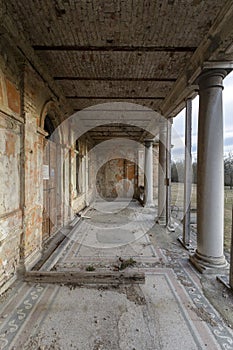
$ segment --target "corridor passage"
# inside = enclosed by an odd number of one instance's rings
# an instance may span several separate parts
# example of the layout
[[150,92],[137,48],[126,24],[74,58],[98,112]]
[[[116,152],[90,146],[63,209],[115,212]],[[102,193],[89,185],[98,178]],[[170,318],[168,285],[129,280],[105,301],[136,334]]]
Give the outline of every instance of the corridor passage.
[[93,271],[97,274],[102,271],[140,272],[145,273],[145,283],[133,284],[120,283],[99,285],[91,283],[83,285],[78,283],[63,284],[30,283],[18,280],[6,294],[1,297],[0,322],[0,349],[59,349],[98,350],[170,350],[174,349],[197,350],[233,349],[233,333],[204,295],[199,275],[188,262],[188,253],[175,241],[175,234],[169,232],[155,223],[155,208],[142,208],[136,201],[119,201],[111,202],[97,201],[85,212],[60,245],[41,267],[39,271],[75,271],[84,272]]
[[154,263],[158,262],[158,254],[149,239],[148,232],[154,224],[155,210],[150,208],[144,208],[139,205],[137,201],[126,200],[106,201],[96,201],[86,213],[82,215],[80,222],[74,227],[66,241],[65,248],[61,251],[57,250],[43,266],[42,270],[64,270],[76,268],[80,270],[87,268],[88,266],[92,266],[96,269],[117,269],[117,265],[120,263],[119,259],[135,259],[141,268],[149,263]]

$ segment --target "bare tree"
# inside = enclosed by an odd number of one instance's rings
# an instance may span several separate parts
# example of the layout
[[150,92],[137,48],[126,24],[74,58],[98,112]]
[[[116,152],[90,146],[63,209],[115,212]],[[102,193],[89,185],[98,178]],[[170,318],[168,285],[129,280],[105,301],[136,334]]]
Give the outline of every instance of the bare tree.
[[225,184],[230,186],[230,190],[231,189],[233,188],[233,151],[231,151],[227,154],[229,155],[224,159],[224,170],[225,180]]

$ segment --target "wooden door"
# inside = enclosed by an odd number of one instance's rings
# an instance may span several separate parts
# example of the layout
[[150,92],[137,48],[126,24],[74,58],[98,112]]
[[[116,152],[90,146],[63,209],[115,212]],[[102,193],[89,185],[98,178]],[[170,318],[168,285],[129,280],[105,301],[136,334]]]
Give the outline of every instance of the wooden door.
[[56,232],[57,228],[57,218],[58,214],[57,205],[57,146],[53,141],[45,140],[44,154],[43,167],[43,234],[42,236],[44,240],[50,237],[54,233]]

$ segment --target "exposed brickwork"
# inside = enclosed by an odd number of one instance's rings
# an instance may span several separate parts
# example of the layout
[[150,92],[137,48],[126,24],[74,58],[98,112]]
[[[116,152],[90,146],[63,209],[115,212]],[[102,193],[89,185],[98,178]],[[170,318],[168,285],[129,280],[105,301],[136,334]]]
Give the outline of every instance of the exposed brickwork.
[[8,213],[19,209],[20,205],[20,149],[21,145],[20,130],[20,124],[15,121],[10,119],[6,114],[0,113],[1,136],[0,139],[0,160],[1,158],[0,176],[2,183],[0,195],[0,215],[4,215]]
[[1,253],[0,276],[0,287],[14,275],[19,261],[20,239],[22,232],[22,213],[20,205],[20,148],[21,144],[20,129],[20,124],[2,112],[0,114],[0,160],[1,164],[0,171],[1,184],[0,199],[0,231]]
[[3,89],[1,80],[1,76],[0,79],[0,103],[2,106],[3,102]]
[[8,103],[9,108],[16,113],[20,114],[20,96],[19,92],[16,88],[14,84],[12,84],[7,78],[6,80],[6,88]]
[[25,148],[24,179],[26,187],[25,194],[25,210],[24,214],[25,218],[24,220],[25,238],[25,248],[24,253],[26,257],[35,250],[39,248],[41,244],[42,219],[43,201],[41,190],[43,188],[42,181],[42,170],[43,148],[43,139],[36,131],[37,127],[36,120],[26,115],[25,134]]
[[[0,71],[0,107],[1,111],[0,118],[1,133],[0,142],[0,156],[1,160],[0,175],[2,183],[0,195],[0,229],[1,251],[0,288],[15,275],[17,270],[21,264],[26,262],[30,263],[32,256],[41,249],[42,241],[43,184],[43,177],[42,175],[44,135],[37,129],[40,122],[41,112],[46,101],[51,99],[52,95],[48,88],[41,79],[39,75],[28,65],[21,67],[21,77],[24,69],[24,83],[20,82],[18,69],[14,73],[14,63],[7,69],[5,69],[4,63],[2,67],[4,71]],[[2,61],[2,57],[0,57],[0,64]],[[69,170],[69,164],[66,165]],[[23,166],[20,165],[22,160]],[[23,104],[21,107],[21,100]]]
[[[71,76],[97,78],[100,76],[104,78],[110,78],[109,82],[91,81],[65,81],[59,82],[66,96],[74,95],[81,96],[101,96],[103,95],[115,97],[120,96],[128,96],[130,101],[138,104],[147,106],[156,110],[161,105],[162,101],[155,99],[151,101],[130,99],[136,96],[143,96],[164,97],[170,90],[173,83],[169,82],[124,82],[111,82],[111,78],[127,77],[131,78],[135,77],[142,78],[162,78],[166,75],[173,79],[178,77],[180,71],[184,68],[187,58],[191,58],[191,54],[183,53],[144,53],[140,56],[136,53],[121,52],[93,53],[87,53],[83,54],[78,52],[58,52],[42,53],[40,55],[41,60],[45,59],[53,76]],[[87,107],[105,102],[105,100],[97,100],[93,99],[87,100],[72,100],[71,102],[75,108],[82,109]]]
[[[101,93],[107,96],[128,96],[132,98],[137,95],[144,96],[168,96],[175,82],[158,83],[136,81],[132,83],[124,81],[117,83],[111,82],[111,78],[164,78],[177,79],[188,64],[195,49],[201,42],[211,27],[217,15],[227,1],[210,0],[204,1],[139,1],[135,4],[129,1],[92,1],[92,2],[69,0],[65,2],[58,2],[54,3],[48,0],[43,2],[43,6],[30,0],[23,4],[19,1],[9,1],[8,10],[18,30],[22,32],[30,45],[64,46],[62,51],[36,51],[40,60],[49,70],[52,77],[70,77],[109,78],[111,83],[93,82],[57,82],[63,90],[65,95],[81,95],[97,96]],[[126,52],[119,50],[107,50],[112,47],[161,47],[160,51],[150,52],[142,51]],[[70,101],[74,109],[80,109],[104,102],[92,99]],[[163,102],[152,98],[150,101],[130,99],[128,100],[157,110],[161,108]],[[66,46],[83,46],[82,51],[67,51]],[[105,50],[91,51],[90,46],[107,48]],[[165,51],[172,47],[174,51]]]
[[96,185],[99,196],[105,198],[109,198],[126,197],[131,198],[137,194],[137,163],[138,165],[137,156],[137,152],[136,143],[132,142],[128,144],[121,145],[120,139],[118,142],[107,142],[105,146],[97,148],[97,164]]
[[99,170],[97,174],[97,188],[99,195],[103,198],[108,198],[127,197],[132,198],[132,196],[135,192],[136,188],[135,187],[136,172],[135,171],[135,163],[130,161],[126,159],[121,158],[119,159],[114,159],[110,160],[103,165]]
[[[7,6],[11,8],[12,14],[17,22],[20,30],[24,31],[31,44],[47,44],[59,45],[63,44],[70,45],[76,44],[83,45],[103,45],[112,43],[126,45],[146,45],[154,43],[159,46],[167,45],[172,46],[197,46],[200,42],[202,36],[206,34],[212,22],[216,15],[226,2],[226,0],[219,2],[218,0],[169,2],[170,1],[138,1],[136,4],[127,0],[115,1],[84,1],[69,0],[64,2],[60,1],[55,3],[48,0],[36,3],[32,0],[26,2],[16,1],[10,1]],[[33,21],[27,20],[33,17]]]
[[[50,68],[50,71],[53,76],[71,76],[95,78],[100,77],[118,78],[123,77],[134,78],[162,78],[169,75],[169,78],[177,78],[180,70],[185,65],[187,58],[191,57],[191,53],[186,53],[146,52],[139,55],[137,52],[95,52],[91,53],[87,52],[83,53],[79,52],[58,52],[54,51],[50,52],[38,52],[40,59],[45,59]],[[120,84],[127,87],[129,83],[125,82]],[[54,60],[57,63],[54,65]]]
[[42,110],[45,103],[51,99],[51,93],[48,88],[44,83],[39,76],[30,66],[31,65],[27,65],[24,67],[25,71],[25,80],[24,103],[24,111],[29,115],[37,119],[37,123],[36,121],[37,126],[40,125],[40,115]]
[[0,289],[4,284],[4,283],[12,278],[16,274],[16,270],[19,263],[20,253],[19,255],[20,249],[20,241],[22,233],[22,213],[19,209],[5,216],[0,216],[0,222],[1,232],[4,228],[5,234],[5,240],[1,235],[1,253],[0,276]]

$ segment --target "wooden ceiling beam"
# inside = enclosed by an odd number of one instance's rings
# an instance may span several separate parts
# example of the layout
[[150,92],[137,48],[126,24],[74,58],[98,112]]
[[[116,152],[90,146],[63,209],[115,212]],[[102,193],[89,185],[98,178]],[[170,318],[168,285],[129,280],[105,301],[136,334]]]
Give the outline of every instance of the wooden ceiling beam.
[[127,77],[120,77],[116,78],[110,77],[86,77],[68,76],[56,76],[52,78],[57,81],[98,81],[117,82],[121,82],[125,81],[130,82],[138,82],[136,81],[143,82],[171,82],[171,83],[176,81],[176,78],[158,78],[154,77],[148,78],[143,78],[131,77],[133,78]]
[[120,138],[130,138],[128,137],[138,139],[142,136],[140,135],[127,135],[129,134],[119,135],[114,134],[112,135],[106,136],[102,136],[92,137],[90,134],[90,138],[93,140],[101,140],[105,139]]
[[176,47],[172,46],[129,46],[126,45],[122,46],[90,46],[68,45],[34,45],[32,46],[35,51],[69,51],[84,52],[82,51],[89,52],[97,52],[95,51],[102,52],[170,52],[175,53],[173,52],[193,53],[198,47],[184,46],[180,46]]
[[78,96],[75,95],[71,96],[66,96],[67,99],[86,99],[91,100],[89,99],[96,100],[119,100],[117,99],[126,100],[164,100],[165,98],[165,96],[127,96],[87,96]]

